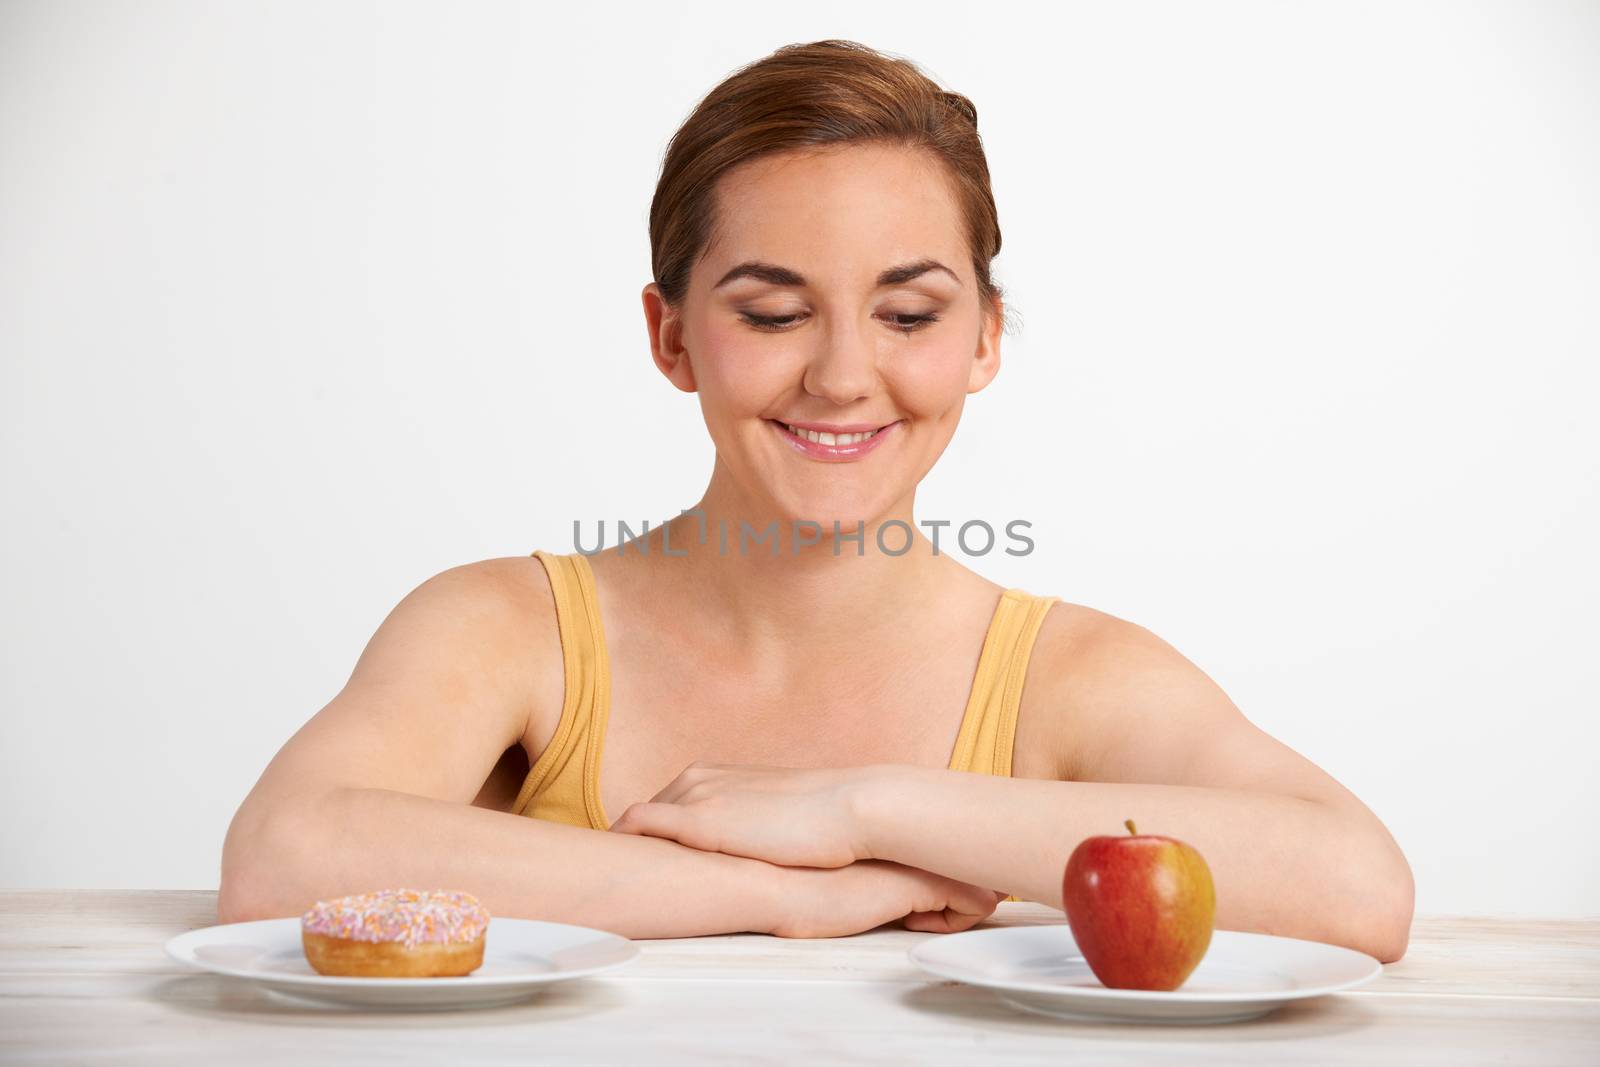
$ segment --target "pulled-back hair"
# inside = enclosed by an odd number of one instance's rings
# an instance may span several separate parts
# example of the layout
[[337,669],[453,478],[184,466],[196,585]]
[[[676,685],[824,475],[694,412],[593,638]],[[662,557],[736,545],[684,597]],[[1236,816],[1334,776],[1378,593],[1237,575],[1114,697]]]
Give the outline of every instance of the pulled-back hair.
[[853,41],[833,39],[785,46],[729,75],[701,100],[669,142],[649,214],[653,278],[669,307],[681,308],[693,264],[706,252],[713,232],[716,182],[724,173],[752,160],[789,151],[834,145],[878,143],[920,149],[942,162],[964,224],[966,244],[977,279],[981,312],[989,317],[1003,292],[991,278],[990,263],[1001,248],[1001,235],[974,104],[962,94],[943,90],[910,61],[889,56]]

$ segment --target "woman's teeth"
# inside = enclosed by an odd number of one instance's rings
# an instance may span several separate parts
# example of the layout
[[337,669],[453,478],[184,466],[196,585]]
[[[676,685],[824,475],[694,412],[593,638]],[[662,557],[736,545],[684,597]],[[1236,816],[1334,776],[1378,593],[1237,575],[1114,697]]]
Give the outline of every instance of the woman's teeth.
[[790,433],[813,442],[831,446],[840,446],[854,444],[868,439],[876,434],[877,430],[869,431],[863,433],[837,434],[807,430],[787,424],[783,424]]

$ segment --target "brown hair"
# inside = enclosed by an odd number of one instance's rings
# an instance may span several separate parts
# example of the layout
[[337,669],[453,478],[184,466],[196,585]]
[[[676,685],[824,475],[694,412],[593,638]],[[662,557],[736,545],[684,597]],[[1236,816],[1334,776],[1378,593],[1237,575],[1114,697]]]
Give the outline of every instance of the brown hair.
[[973,103],[961,94],[942,90],[911,61],[890,56],[853,41],[833,39],[785,46],[735,71],[702,99],[669,142],[649,213],[653,277],[669,307],[681,307],[693,264],[707,250],[714,227],[714,185],[725,172],[755,159],[788,151],[854,143],[885,143],[928,151],[943,163],[965,225],[967,246],[978,282],[981,312],[988,317],[1003,292],[990,275],[990,262],[1001,248],[1001,234]]

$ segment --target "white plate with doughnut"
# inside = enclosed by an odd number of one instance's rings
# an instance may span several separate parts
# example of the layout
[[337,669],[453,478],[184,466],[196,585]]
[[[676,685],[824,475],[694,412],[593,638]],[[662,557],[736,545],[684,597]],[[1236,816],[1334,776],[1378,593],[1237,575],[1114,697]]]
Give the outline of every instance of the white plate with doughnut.
[[485,935],[483,964],[467,976],[427,978],[367,978],[318,975],[304,956],[300,918],[271,919],[207,927],[176,936],[165,944],[170,957],[217,973],[249,980],[276,994],[297,1000],[351,1007],[419,1010],[488,1007],[517,1001],[534,995],[547,984],[600,973],[628,963],[640,954],[635,942],[607,931],[563,923],[494,917]]

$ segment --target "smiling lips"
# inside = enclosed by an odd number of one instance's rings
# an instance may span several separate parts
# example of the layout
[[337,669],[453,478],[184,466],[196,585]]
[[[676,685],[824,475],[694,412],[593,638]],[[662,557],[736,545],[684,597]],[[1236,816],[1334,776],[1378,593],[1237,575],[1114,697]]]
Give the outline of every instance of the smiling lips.
[[885,438],[891,436],[900,424],[899,420],[875,429],[844,428],[855,432],[824,432],[768,419],[768,423],[795,449],[810,458],[826,461],[851,461],[861,458],[879,446]]

